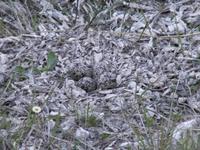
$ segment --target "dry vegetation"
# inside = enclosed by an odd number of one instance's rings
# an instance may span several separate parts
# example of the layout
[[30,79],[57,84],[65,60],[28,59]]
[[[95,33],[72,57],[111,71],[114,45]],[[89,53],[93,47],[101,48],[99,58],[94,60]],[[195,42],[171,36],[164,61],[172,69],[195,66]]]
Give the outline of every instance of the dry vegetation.
[[5,150],[44,150],[48,149],[69,150],[172,150],[200,150],[199,128],[200,120],[199,116],[200,104],[200,31],[200,0],[194,0],[101,0],[0,0],[0,149]]

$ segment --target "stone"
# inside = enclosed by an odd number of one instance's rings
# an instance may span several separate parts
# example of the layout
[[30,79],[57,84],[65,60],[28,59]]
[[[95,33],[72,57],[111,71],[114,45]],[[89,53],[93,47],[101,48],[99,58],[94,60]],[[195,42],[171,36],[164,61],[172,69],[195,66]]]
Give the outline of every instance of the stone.
[[75,134],[75,136],[78,140],[79,139],[83,140],[88,138],[90,134],[88,131],[80,127],[81,128],[78,128]]

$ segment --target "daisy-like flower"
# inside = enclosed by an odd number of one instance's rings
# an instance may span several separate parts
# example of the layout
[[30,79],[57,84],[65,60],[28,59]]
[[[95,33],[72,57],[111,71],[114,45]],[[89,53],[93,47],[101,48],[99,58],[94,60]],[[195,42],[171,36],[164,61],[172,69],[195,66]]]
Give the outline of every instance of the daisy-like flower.
[[33,112],[36,113],[40,113],[41,111],[41,107],[37,106],[33,106],[32,109]]

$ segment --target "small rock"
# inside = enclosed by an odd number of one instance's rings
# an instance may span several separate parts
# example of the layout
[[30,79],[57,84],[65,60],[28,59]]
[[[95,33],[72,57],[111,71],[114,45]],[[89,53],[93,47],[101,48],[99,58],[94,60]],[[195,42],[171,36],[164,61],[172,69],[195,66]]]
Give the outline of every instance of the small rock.
[[137,87],[137,83],[133,81],[132,81],[128,84],[128,88],[134,91],[135,91]]
[[117,75],[116,81],[118,86],[122,83],[122,76],[121,75]]
[[139,87],[137,94],[137,95],[142,96],[143,96],[143,95],[145,91],[144,89],[140,88]]
[[150,83],[152,84],[154,88],[159,88],[164,86],[164,82],[162,78],[158,77],[153,77],[149,79]]
[[132,73],[132,69],[128,68],[126,68],[121,71],[121,75],[127,77],[131,75]]
[[179,103],[185,103],[187,101],[187,97],[179,97],[178,100]]
[[80,127],[81,128],[78,128],[75,134],[75,137],[78,139],[84,140],[88,138],[90,134],[88,131]]
[[56,122],[51,119],[51,120],[48,121],[48,126],[50,130],[54,128],[56,124]]
[[106,99],[110,99],[117,96],[116,94],[110,94],[110,93],[106,95],[105,98]]
[[114,150],[114,148],[110,147],[106,147],[105,150]]
[[3,138],[4,138],[8,136],[8,131],[7,131],[3,129],[1,129],[0,132],[0,139]]
[[120,111],[125,107],[124,104],[125,101],[123,97],[117,97],[112,99],[114,100],[110,103],[108,103],[108,105],[109,109],[113,112],[117,112]]
[[147,112],[146,116],[147,115],[149,117],[153,117],[157,114],[155,114],[156,110],[150,106],[146,106]]
[[112,92],[112,90],[108,90],[110,89],[106,90],[102,90],[98,92],[101,94],[111,94]]
[[132,142],[125,142],[120,144],[120,148],[126,148],[124,149],[130,148],[132,144],[130,143]]
[[8,57],[6,54],[0,53],[0,73],[5,73],[8,66],[7,67]]
[[186,138],[190,137],[192,138],[191,141],[196,142],[193,144],[198,144],[196,143],[198,140],[198,136],[197,132],[188,132],[191,131],[195,129],[198,129],[199,128],[199,124],[200,122],[199,118],[194,118],[196,119],[188,120],[186,121],[181,123],[178,125],[177,126],[174,131],[172,137],[172,143],[174,147],[178,147],[178,144]]
[[1,73],[0,74],[0,86],[2,86],[6,80],[6,78],[5,74]]
[[64,131],[68,131],[69,129],[75,125],[75,119],[72,117],[70,118],[66,121],[62,123],[61,122],[61,127]]
[[59,115],[59,112],[55,111],[51,111],[50,114],[50,116],[55,116]]
[[94,53],[94,59],[95,63],[99,63],[102,59],[103,58],[103,54],[101,53]]

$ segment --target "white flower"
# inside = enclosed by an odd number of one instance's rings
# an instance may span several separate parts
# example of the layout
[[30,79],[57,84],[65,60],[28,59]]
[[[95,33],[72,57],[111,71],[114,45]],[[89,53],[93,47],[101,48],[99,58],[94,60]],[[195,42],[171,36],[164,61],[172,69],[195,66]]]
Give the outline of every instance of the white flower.
[[41,111],[41,107],[37,106],[33,106],[32,109],[33,112],[36,113],[40,113]]

